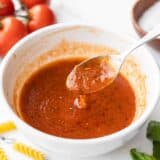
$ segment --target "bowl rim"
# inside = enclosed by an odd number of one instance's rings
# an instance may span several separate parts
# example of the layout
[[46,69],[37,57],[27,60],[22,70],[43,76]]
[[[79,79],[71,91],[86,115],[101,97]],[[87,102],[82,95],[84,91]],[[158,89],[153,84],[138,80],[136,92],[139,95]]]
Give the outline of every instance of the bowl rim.
[[[158,103],[158,99],[160,96],[160,91],[158,88],[160,88],[160,84],[159,82],[157,88],[157,92],[156,96],[155,101],[152,105],[145,110],[139,119],[132,123],[127,127],[121,130],[110,135],[107,135],[102,137],[86,139],[77,139],[65,138],[52,135],[48,134],[37,129],[33,127],[21,119],[16,114],[11,108],[11,107],[8,103],[4,94],[3,81],[4,74],[7,66],[8,64],[11,60],[14,54],[18,48],[31,39],[44,33],[47,32],[55,30],[56,31],[62,29],[73,27],[89,27],[100,30],[109,32],[110,33],[116,36],[122,37],[129,41],[130,42],[134,40],[130,37],[111,32],[103,29],[99,26],[87,24],[69,23],[59,23],[61,24],[57,24],[46,27],[35,32],[27,36],[18,42],[15,46],[10,49],[8,53],[5,57],[1,64],[0,71],[0,103],[4,106],[5,106],[9,114],[13,115],[13,120],[14,120],[21,125],[22,125],[31,132],[38,136],[45,137],[48,139],[55,141],[58,141],[62,143],[73,144],[89,144],[100,143],[106,141],[111,141],[114,139],[120,139],[120,138],[141,127],[145,122],[157,104]],[[154,69],[154,74],[159,74],[159,70],[158,65],[151,54],[144,48],[143,50],[145,50],[149,55],[151,59],[154,63],[155,71]],[[160,76],[157,76],[157,80],[160,82]]]

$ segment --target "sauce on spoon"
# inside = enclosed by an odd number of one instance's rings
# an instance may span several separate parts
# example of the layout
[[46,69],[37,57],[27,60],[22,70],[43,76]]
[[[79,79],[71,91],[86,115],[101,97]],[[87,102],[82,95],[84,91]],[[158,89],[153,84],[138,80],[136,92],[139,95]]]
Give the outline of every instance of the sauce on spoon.
[[79,91],[80,94],[86,94],[96,92],[102,89],[107,85],[108,85],[113,82],[113,81],[115,78],[116,72],[114,69],[114,68],[110,62],[110,59],[105,56],[105,59],[102,55],[101,57],[97,57],[84,61],[81,63],[75,66],[74,68],[68,76],[67,79],[66,84],[67,86],[70,90]]

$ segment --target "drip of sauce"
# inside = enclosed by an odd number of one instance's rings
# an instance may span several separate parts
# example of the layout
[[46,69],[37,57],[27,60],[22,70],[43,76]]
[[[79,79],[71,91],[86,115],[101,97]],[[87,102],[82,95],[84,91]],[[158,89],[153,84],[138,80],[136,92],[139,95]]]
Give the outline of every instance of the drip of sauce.
[[75,91],[75,92],[68,90],[66,86],[66,80],[67,76],[71,71],[75,65],[79,64],[84,59],[76,58],[71,59],[66,59],[57,61],[44,67],[40,69],[31,76],[25,83],[21,91],[19,102],[19,116],[25,121],[32,126],[40,130],[49,134],[61,137],[78,139],[77,138],[83,139],[100,137],[111,134],[120,130],[128,126],[132,121],[134,117],[136,108],[135,100],[135,96],[134,92],[127,79],[123,75],[119,74],[113,83],[107,87],[97,92],[90,94],[82,95]]
[[80,109],[86,109],[87,107],[86,95],[79,95],[74,101],[74,106],[78,107]]

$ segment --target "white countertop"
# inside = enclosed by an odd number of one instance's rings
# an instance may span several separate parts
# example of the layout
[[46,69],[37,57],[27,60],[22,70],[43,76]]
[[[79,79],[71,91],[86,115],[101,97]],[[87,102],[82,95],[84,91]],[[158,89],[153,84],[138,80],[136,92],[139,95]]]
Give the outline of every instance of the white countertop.
[[[120,34],[124,34],[132,37],[136,39],[138,39],[139,38],[136,33],[133,27],[131,20],[131,11],[132,7],[136,0],[122,0],[124,1],[118,0],[61,0],[62,4],[62,5],[59,4],[60,0],[52,0],[52,6],[54,9],[54,2],[57,7],[56,11],[59,19],[59,22],[80,22],[84,23],[95,24],[101,26],[101,27],[106,29]],[[160,64],[160,51],[156,51],[156,50],[149,47],[147,48],[151,50],[151,52],[159,64]]]
[[[122,34],[126,34],[131,36],[134,38],[138,38],[133,28],[131,21],[131,7],[135,0],[78,0],[52,0],[52,8],[55,8],[59,23],[60,22],[80,22],[94,24],[98,25],[112,31]],[[137,147],[138,148],[143,150],[141,151],[146,151],[151,152],[151,147],[150,143],[145,137],[145,131],[143,131],[138,135],[131,141],[123,147],[107,155],[98,158],[98,160],[115,160],[119,159],[126,160],[132,159],[129,156],[129,149],[133,147]],[[8,154],[9,160],[30,160],[24,157],[17,153],[12,151],[8,145],[4,145],[0,143],[0,146],[5,148]],[[0,123],[6,120],[10,120],[10,114],[6,113],[3,107],[1,105],[0,110]],[[30,143],[17,131],[12,133],[6,134],[6,136],[13,137],[26,143]],[[160,53],[159,53],[153,49],[149,48],[154,56],[159,63],[160,61]],[[157,110],[156,109],[151,118],[160,120]],[[49,160],[61,160],[54,155],[49,157]],[[67,157],[60,159],[66,160],[72,160],[68,157]],[[97,158],[93,159],[91,160],[97,160]],[[90,159],[85,159],[88,160]]]

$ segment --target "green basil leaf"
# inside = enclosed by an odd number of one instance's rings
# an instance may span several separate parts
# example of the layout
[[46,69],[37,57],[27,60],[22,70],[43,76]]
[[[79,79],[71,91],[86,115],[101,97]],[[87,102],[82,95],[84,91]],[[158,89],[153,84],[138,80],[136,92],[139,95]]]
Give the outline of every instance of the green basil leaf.
[[131,149],[130,152],[131,155],[133,160],[156,160],[154,157],[145,153],[137,151],[136,149]]
[[159,141],[160,143],[160,122],[155,121],[151,121],[148,125],[147,132],[147,138],[148,138],[154,141]]
[[156,141],[153,141],[153,156],[158,160],[160,160],[160,142]]

